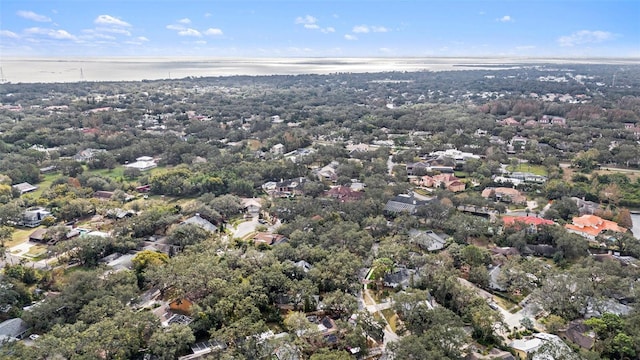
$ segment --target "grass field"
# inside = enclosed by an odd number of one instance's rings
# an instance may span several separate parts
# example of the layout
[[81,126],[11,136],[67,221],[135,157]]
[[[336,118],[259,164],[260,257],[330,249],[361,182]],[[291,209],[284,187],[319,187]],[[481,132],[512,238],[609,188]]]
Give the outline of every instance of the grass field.
[[42,225],[41,227],[33,228],[23,228],[17,229],[13,232],[11,241],[5,242],[5,247],[9,248],[17,245],[27,241],[29,237],[30,234],[34,231],[39,228],[42,228]]
[[397,331],[396,330],[397,322],[396,324],[397,319],[397,315],[393,309],[384,309],[386,310],[381,310],[381,312],[387,321],[393,332]]
[[25,256],[33,258],[39,257],[45,255],[47,251],[47,246],[41,245],[36,245],[32,247],[31,247],[28,252],[23,256]]
[[545,166],[541,165],[533,165],[526,163],[522,163],[515,166],[511,165],[507,167],[507,170],[511,172],[527,172],[532,173],[536,175],[547,176],[547,172]]

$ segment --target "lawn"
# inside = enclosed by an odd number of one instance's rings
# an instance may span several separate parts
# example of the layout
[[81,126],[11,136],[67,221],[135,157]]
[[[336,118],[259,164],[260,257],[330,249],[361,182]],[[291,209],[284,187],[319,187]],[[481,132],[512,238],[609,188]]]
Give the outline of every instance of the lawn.
[[521,163],[516,166],[511,165],[507,167],[507,170],[511,172],[527,172],[532,173],[536,175],[547,176],[547,174],[546,167],[542,165],[534,165],[526,163]]
[[31,247],[28,252],[23,255],[32,258],[36,258],[45,255],[47,251],[47,246],[41,245],[36,245],[32,247]]
[[63,175],[56,173],[50,173],[43,176],[43,181],[37,184],[38,188],[38,189],[25,195],[33,198],[36,199],[40,197],[44,191],[49,189],[54,180],[58,178]]
[[396,332],[397,320],[397,315],[393,309],[386,309],[381,311],[381,312],[387,321],[393,332]]
[[124,172],[124,167],[122,166],[118,166],[113,169],[100,169],[88,170],[86,167],[84,173],[87,174],[91,174],[100,175],[105,177],[109,177],[117,181],[117,180],[124,179],[123,170]]
[[20,228],[15,230],[12,234],[12,240],[7,242],[5,242],[5,247],[8,248],[18,245],[24,242],[28,241],[29,235],[34,231],[37,229],[43,227],[41,226],[42,227],[32,228]]

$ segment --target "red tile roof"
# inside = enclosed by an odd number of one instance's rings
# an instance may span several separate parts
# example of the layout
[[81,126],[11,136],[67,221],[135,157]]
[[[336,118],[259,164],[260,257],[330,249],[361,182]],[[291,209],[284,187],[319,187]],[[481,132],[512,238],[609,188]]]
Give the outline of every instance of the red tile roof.
[[502,220],[506,226],[510,226],[519,223],[523,223],[529,225],[533,225],[537,226],[544,225],[553,225],[554,221],[532,216],[503,216]]
[[581,215],[583,216],[573,218],[573,224],[569,224],[565,225],[565,228],[572,231],[589,235],[594,237],[598,235],[603,231],[608,230],[625,233],[628,229],[621,227],[616,223],[612,221],[606,220],[602,218],[595,215]]

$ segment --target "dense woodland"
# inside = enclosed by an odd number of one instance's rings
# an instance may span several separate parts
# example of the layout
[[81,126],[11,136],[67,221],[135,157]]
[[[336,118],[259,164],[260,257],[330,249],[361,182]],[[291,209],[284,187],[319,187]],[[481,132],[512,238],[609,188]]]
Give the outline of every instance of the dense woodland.
[[[1,320],[22,317],[39,338],[29,342],[11,342],[0,347],[0,357],[8,359],[172,359],[191,353],[190,345],[208,340],[222,345],[205,359],[362,359],[384,353],[394,359],[461,359],[495,349],[510,351],[509,342],[540,331],[557,334],[572,321],[586,319],[596,338],[588,350],[571,343],[567,359],[636,359],[640,354],[639,268],[640,242],[631,232],[604,233],[593,242],[562,227],[581,213],[572,197],[599,204],[596,214],[629,230],[633,226],[629,212],[640,209],[640,143],[640,69],[637,65],[512,65],[505,69],[434,72],[202,78],[157,81],[56,84],[3,84],[0,88],[0,227],[4,269],[0,283]],[[435,151],[453,148],[479,155],[454,168],[467,187],[462,193],[436,188],[414,213],[385,213],[388,200],[414,190],[405,168]],[[52,213],[42,221],[52,242],[42,259],[11,261],[11,245],[27,230],[19,225],[25,210],[41,206]],[[515,185],[537,208],[508,204],[480,196],[485,188],[502,185],[494,180],[507,168],[541,172],[547,181]],[[263,200],[258,231],[272,230],[289,240],[279,245],[257,245],[250,237],[234,237],[233,229],[243,222],[243,197]],[[524,300],[537,306],[540,316],[513,330],[495,308],[462,280],[497,295],[515,309]],[[145,296],[157,289],[161,300],[189,299],[192,323],[165,326],[145,303]],[[305,177],[304,193],[283,197],[266,196],[261,185],[266,183]],[[513,211],[554,221],[533,230],[529,227],[503,227],[501,217]],[[428,251],[416,244],[410,234],[415,230],[433,230],[447,238],[444,250]],[[351,202],[325,196],[331,187],[364,183],[364,194]],[[135,253],[131,270],[110,271],[100,259],[115,253]],[[393,320],[367,311],[367,294],[392,303]],[[383,278],[399,269],[412,271],[409,286],[385,287]],[[109,236],[80,236],[65,240],[67,226],[93,227]],[[145,155],[157,159],[158,167],[146,172],[124,166]],[[327,338],[308,317],[329,317],[338,330]],[[179,223],[195,215],[210,221],[216,231]],[[144,250],[151,237],[166,237],[167,252]],[[334,161],[336,176],[328,181],[316,172]],[[37,191],[23,194],[11,185],[27,182],[39,187]],[[490,271],[500,263],[499,290],[492,288]],[[566,119],[562,125],[540,124],[544,115]],[[502,258],[490,249],[513,248],[519,254]],[[109,218],[112,209],[130,210],[135,216]],[[485,209],[490,216],[475,216],[460,208]],[[620,314],[609,312],[612,301],[630,310]],[[400,339],[384,342],[387,324]],[[114,192],[108,201],[95,198],[99,191]],[[355,144],[372,145],[365,151],[348,150]],[[100,149],[86,157],[78,157],[85,149]],[[602,256],[609,251],[628,260]],[[287,334],[263,339],[266,332]],[[282,153],[272,150],[277,143],[284,146]],[[298,149],[307,149],[304,155],[292,157]],[[148,184],[150,193],[136,191]],[[303,259],[310,269],[295,265]]]

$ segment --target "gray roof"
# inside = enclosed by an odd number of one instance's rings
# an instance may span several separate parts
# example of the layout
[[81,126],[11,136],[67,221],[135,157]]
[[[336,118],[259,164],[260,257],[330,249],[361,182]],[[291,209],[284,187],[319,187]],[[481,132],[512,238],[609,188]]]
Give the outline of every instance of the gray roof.
[[409,233],[412,242],[425,249],[429,251],[435,251],[444,248],[446,241],[443,237],[430,230],[423,231],[412,229]]
[[410,214],[414,213],[417,207],[427,205],[430,201],[416,199],[413,195],[401,194],[394,197],[387,202],[384,208],[384,211],[394,213],[406,212]]
[[206,230],[211,232],[215,232],[217,231],[217,227],[207,220],[201,217],[197,214],[193,216],[182,222],[182,224],[192,224],[200,227]]
[[0,337],[6,336],[7,337],[14,338],[19,337],[25,333],[29,328],[26,322],[19,318],[13,318],[0,323]]
[[37,190],[39,188],[26,182],[24,182],[11,186],[14,188],[20,191],[21,194],[24,193]]

